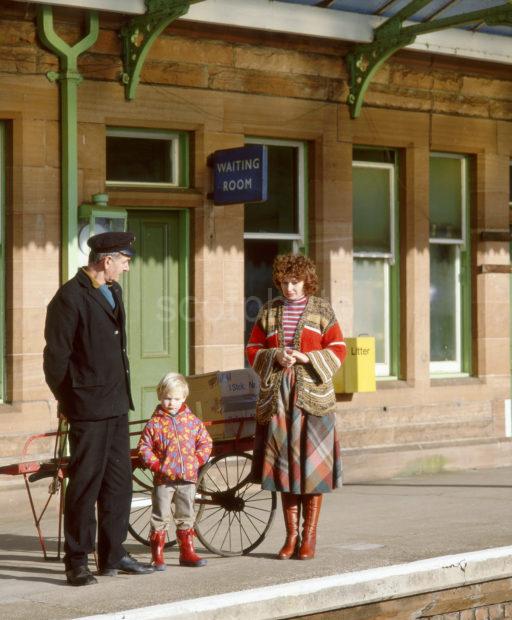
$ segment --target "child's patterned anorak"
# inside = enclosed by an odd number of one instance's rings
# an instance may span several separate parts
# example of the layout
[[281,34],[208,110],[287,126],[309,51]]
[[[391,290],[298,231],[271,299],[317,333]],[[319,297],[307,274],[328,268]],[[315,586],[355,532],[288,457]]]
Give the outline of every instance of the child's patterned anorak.
[[151,418],[147,423],[140,438],[138,446],[138,452],[141,462],[154,472],[154,485],[180,481],[196,483],[198,478],[198,470],[209,458],[212,448],[212,440],[202,421],[193,414],[185,403],[176,415],[172,415],[164,410],[161,406],[157,406]]

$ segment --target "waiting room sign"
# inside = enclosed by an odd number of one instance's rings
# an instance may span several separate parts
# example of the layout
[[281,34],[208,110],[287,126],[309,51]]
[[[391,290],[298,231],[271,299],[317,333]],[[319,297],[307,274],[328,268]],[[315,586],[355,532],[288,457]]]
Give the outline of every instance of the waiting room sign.
[[215,151],[209,159],[209,164],[213,166],[214,178],[214,192],[207,197],[213,198],[214,205],[223,205],[250,202],[263,202],[267,200],[268,186],[268,161],[267,146],[258,144],[252,144],[242,147]]

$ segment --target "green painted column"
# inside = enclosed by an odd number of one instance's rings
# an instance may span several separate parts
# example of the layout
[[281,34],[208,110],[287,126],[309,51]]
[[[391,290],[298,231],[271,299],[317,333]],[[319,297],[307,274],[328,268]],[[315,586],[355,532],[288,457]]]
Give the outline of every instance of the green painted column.
[[70,46],[58,36],[54,29],[52,7],[43,4],[38,13],[38,32],[40,39],[45,46],[59,57],[60,65],[60,73],[48,72],[48,79],[60,82],[61,161],[61,281],[64,282],[74,275],[78,267],[78,247],[77,240],[78,218],[78,165],[77,128],[77,88],[82,79],[77,68],[78,56],[89,48],[96,42],[99,31],[99,22],[97,12],[87,12],[88,34],[74,45]]

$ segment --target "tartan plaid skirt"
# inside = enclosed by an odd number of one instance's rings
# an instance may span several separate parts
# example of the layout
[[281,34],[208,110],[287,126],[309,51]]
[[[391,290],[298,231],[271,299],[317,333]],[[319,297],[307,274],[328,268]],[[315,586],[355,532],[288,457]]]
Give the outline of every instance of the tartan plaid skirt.
[[277,412],[266,425],[256,424],[253,458],[252,475],[254,481],[261,483],[262,488],[266,490],[297,494],[315,494],[329,492],[342,485],[342,466],[339,442],[336,430],[334,413],[320,417],[308,414],[295,405],[295,370],[291,368],[284,372],[281,386]]

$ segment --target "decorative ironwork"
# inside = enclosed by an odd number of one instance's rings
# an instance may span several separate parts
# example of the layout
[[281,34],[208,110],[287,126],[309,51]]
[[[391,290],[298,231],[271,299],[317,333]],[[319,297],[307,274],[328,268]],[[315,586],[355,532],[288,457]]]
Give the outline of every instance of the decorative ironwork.
[[501,25],[512,25],[512,0],[508,0],[505,4],[496,7],[458,14],[450,17],[435,19],[404,27],[403,22],[433,0],[414,0],[405,6],[395,15],[376,28],[374,32],[374,39],[371,43],[356,45],[353,50],[347,54],[346,61],[349,74],[349,93],[347,101],[352,119],[359,116],[366,92],[374,75],[387,59],[400,49],[413,43],[418,35],[473,23],[485,23],[492,26]]
[[134,99],[136,88],[140,80],[140,75],[146,57],[154,41],[170,23],[187,13],[191,4],[203,0],[145,0],[146,10],[145,14],[134,18],[121,29],[120,36],[123,41],[123,72],[120,79],[125,86],[125,95],[128,100]]

